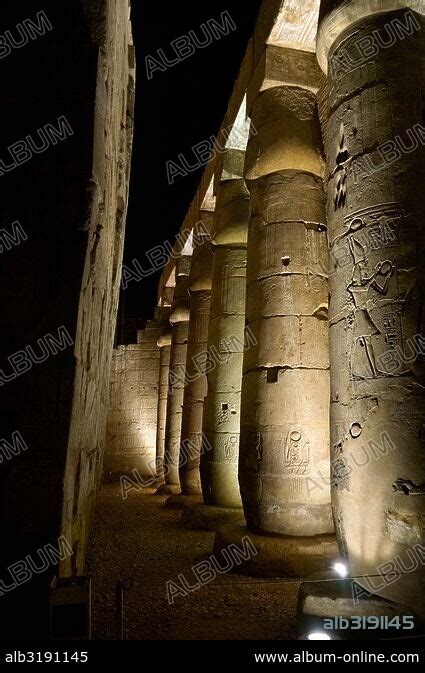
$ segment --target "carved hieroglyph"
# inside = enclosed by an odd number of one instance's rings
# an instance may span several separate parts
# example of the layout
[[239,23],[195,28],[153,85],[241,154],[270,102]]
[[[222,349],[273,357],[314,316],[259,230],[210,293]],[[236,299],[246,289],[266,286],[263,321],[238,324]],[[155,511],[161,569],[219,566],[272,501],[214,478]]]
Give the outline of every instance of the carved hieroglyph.
[[194,250],[189,280],[190,314],[186,363],[186,383],[184,393],[182,426],[180,452],[180,481],[182,493],[186,495],[195,495],[201,493],[200,473],[200,456],[202,441],[202,427],[204,403],[207,392],[206,368],[208,329],[210,312],[212,257],[209,235],[202,236],[195,231],[198,243]]
[[241,493],[248,527],[254,531],[290,535],[315,535],[333,532],[329,483],[329,375],[327,246],[320,128],[315,95],[310,89],[297,86],[281,86],[267,89],[258,94],[252,109],[252,122],[255,129],[248,144],[245,173],[251,196],[252,213],[248,236],[246,326],[257,343],[245,351],[242,393],[240,467]]
[[213,248],[214,252],[212,279],[211,310],[209,327],[207,368],[208,390],[204,411],[204,444],[201,459],[201,477],[205,504],[227,507],[241,507],[237,472],[239,443],[241,381],[244,344],[246,262],[246,239],[250,208],[249,195],[242,178],[229,172],[235,170],[236,150],[228,150],[225,160],[226,179],[221,181],[218,189],[214,222]]
[[104,473],[120,474],[137,469],[143,477],[151,477],[155,461],[157,426],[159,355],[157,344],[158,334],[158,322],[148,321],[146,328],[137,332],[137,344],[122,345],[113,351],[107,429],[106,453],[104,461]]
[[176,270],[176,283],[170,321],[172,328],[167,409],[164,458],[165,482],[170,485],[179,486],[179,461],[183,399],[184,393],[185,372],[189,321],[189,303],[188,288],[191,256],[185,255],[178,258]]
[[[97,54],[97,63],[84,60],[83,68],[90,68],[93,74],[92,89],[77,91],[71,83],[63,100],[64,109],[68,110],[72,97],[81,95],[90,105],[81,106],[87,132],[92,124],[93,149],[89,153],[89,135],[75,133],[75,152],[82,156],[93,154],[92,168],[74,162],[72,152],[67,160],[73,171],[72,186],[78,183],[81,194],[87,189],[87,211],[78,205],[76,190],[55,193],[40,222],[49,222],[49,207],[58,203],[82,234],[86,230],[87,242],[79,305],[78,321],[74,334],[74,372],[58,369],[56,384],[44,381],[45,390],[61,390],[55,401],[61,408],[61,418],[70,420],[57,424],[55,415],[49,423],[60,428],[57,442],[67,439],[67,449],[59,444],[49,454],[56,459],[44,469],[48,474],[48,488],[44,489],[42,480],[33,479],[39,493],[48,493],[49,509],[40,504],[39,516],[54,511],[52,498],[60,497],[59,483],[63,483],[61,532],[75,552],[60,562],[60,575],[82,574],[97,489],[101,480],[106,434],[111,362],[119,293],[130,172],[133,128],[135,75],[134,47],[132,43],[128,0],[109,0],[101,3],[84,0],[92,40],[82,41],[80,50],[86,60],[92,52]],[[60,269],[66,281],[57,300],[72,314],[72,287],[77,288],[77,276],[83,260],[72,255],[79,254],[70,244],[67,258],[73,261],[73,269]],[[35,525],[36,518],[29,523],[30,533],[25,538],[30,548],[37,548],[39,543],[31,538],[37,528],[53,540],[56,516],[49,514],[46,524]],[[14,488],[15,496],[24,502],[32,502],[27,488],[23,499],[18,489]],[[63,478],[55,471],[61,469],[66,454],[66,462]],[[69,239],[64,234],[63,245],[67,249]],[[65,392],[68,381],[73,391]],[[69,225],[61,221],[64,233]],[[75,24],[71,21],[70,32],[74,32]],[[39,461],[36,454],[33,461],[39,466]],[[50,176],[46,164],[44,174]],[[45,186],[51,185],[46,177]],[[60,266],[60,257],[55,261]]]
[[[423,558],[411,561],[416,547],[424,542],[425,495],[422,486],[425,480],[424,409],[425,405],[423,304],[425,167],[424,141],[425,22],[422,15],[403,10],[366,17],[352,23],[341,7],[335,14],[336,25],[346,26],[342,35],[332,29],[335,42],[328,54],[329,90],[329,163],[328,212],[330,255],[331,426],[333,506],[341,552],[347,555],[352,574],[370,574],[364,585],[371,591],[415,607],[423,612]],[[409,34],[396,40],[389,40],[388,26],[404,26]],[[369,54],[359,60],[359,44],[370,45]],[[387,575],[395,567],[404,574],[400,577]],[[333,14],[326,17],[326,26],[333,27]],[[326,48],[327,30],[318,50]],[[387,48],[381,45],[386,34]]]

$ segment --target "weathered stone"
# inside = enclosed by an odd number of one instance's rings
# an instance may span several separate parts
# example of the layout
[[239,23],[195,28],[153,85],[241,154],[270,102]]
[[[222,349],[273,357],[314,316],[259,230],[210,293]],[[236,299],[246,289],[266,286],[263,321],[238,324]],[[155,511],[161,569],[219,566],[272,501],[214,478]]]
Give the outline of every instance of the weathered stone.
[[[353,13],[355,3],[346,3],[324,16],[319,35],[319,52],[324,69],[329,72],[328,215],[331,268],[330,272],[331,412],[332,504],[340,548],[353,575],[371,575],[362,581],[366,589],[396,602],[413,606],[425,613],[423,585],[423,555],[425,500],[419,486],[425,482],[425,460],[423,427],[424,395],[423,352],[418,344],[424,339],[422,314],[424,265],[423,232],[424,190],[417,188],[425,179],[425,160],[423,146],[424,16],[425,3],[414,3],[418,13],[401,9],[411,3],[397,3],[398,11],[383,13],[386,8],[393,9],[395,4],[366,2],[359,16]],[[359,52],[359,43],[375,45],[385,35],[387,47],[373,48],[367,57]],[[402,39],[390,39],[388,26],[407,26]],[[416,496],[398,487],[399,479],[408,480],[418,487]],[[388,580],[390,570],[395,572],[395,581]]]
[[164,481],[164,462],[165,440],[166,415],[167,411],[169,367],[170,365],[171,343],[171,330],[169,322],[171,307],[163,307],[161,310],[161,323],[159,336],[157,342],[160,354],[158,394],[157,419],[156,465],[156,477],[159,482]]
[[190,313],[188,291],[191,256],[185,255],[178,259],[176,269],[176,283],[173,302],[170,317],[170,322],[172,326],[167,408],[164,456],[164,471],[165,483],[174,487],[180,487],[179,476],[179,461],[181,434],[182,408],[184,394],[189,317]]
[[[246,325],[253,336],[254,345],[245,352],[242,388],[241,438],[239,479],[248,529],[269,534],[304,536],[331,533],[333,529],[329,483],[329,385],[327,249],[320,128],[315,95],[311,90],[297,86],[280,86],[260,91],[253,105],[252,122],[256,130],[248,143],[245,172],[251,195],[252,213],[248,236]],[[310,484],[320,484],[317,489],[310,488]]]
[[118,347],[113,353],[111,375],[111,387],[107,427],[106,453],[104,463],[104,472],[110,476],[130,473],[136,469],[142,478],[152,479],[155,475],[156,465],[156,447],[159,369],[159,350],[157,344],[159,325],[154,321],[148,321],[146,329],[138,332],[138,344]]
[[[334,570],[321,573],[314,574],[301,583],[298,596],[297,615],[297,629],[300,637],[311,632],[317,631],[346,639],[364,639],[380,637],[389,638],[393,629],[385,628],[386,620],[380,618],[385,617],[389,620],[396,618],[393,624],[403,625],[403,616],[413,616],[414,629],[408,629],[409,636],[419,635],[421,631],[420,621],[409,607],[394,603],[372,594],[366,595],[358,584],[358,578],[340,578]],[[359,625],[359,617],[373,617],[369,622],[369,629],[361,628],[362,620]],[[331,618],[335,627],[331,629],[324,627],[331,624]],[[346,628],[340,628],[341,622]],[[398,634],[398,627],[393,633]]]
[[[96,98],[94,114],[94,134],[93,167],[89,188],[89,206],[85,220],[74,220],[80,230],[87,229],[88,242],[82,279],[78,319],[75,336],[73,400],[67,444],[61,531],[76,552],[61,563],[61,573],[82,572],[95,495],[100,480],[105,442],[110,369],[118,303],[129,179],[132,139],[135,71],[134,66],[134,48],[132,44],[128,0],[106,0],[103,13],[97,13],[97,25],[94,31],[98,52]],[[72,175],[84,175],[82,169]],[[68,208],[65,200],[61,205],[62,209]]]
[[[54,560],[45,569],[37,551],[51,544],[58,550],[58,538],[67,538],[60,571],[64,575],[82,573],[93,508],[101,477],[105,445],[111,363],[120,283],[132,140],[134,84],[134,51],[131,38],[128,0],[103,0],[95,23],[88,20],[80,0],[70,0],[66,3],[47,2],[41,7],[3,2],[2,19],[15,51],[8,57],[3,33],[2,81],[9,102],[4,106],[1,133],[1,233],[11,232],[11,223],[19,224],[26,238],[16,236],[14,250],[1,255],[1,371],[9,367],[8,358],[17,352],[20,366],[9,381],[0,383],[2,443],[18,432],[24,441],[11,458],[2,458],[0,481],[3,544],[0,565],[1,581],[9,585],[8,568],[32,555],[39,569],[21,574],[17,589],[2,595],[3,638],[47,639],[46,600],[51,575],[57,570]],[[16,161],[5,170],[5,152],[14,147]],[[101,5],[94,0],[84,0],[85,8]],[[51,339],[49,351],[45,347],[47,338]],[[2,254],[9,248],[1,244]]]
[[204,441],[201,459],[201,472],[202,488],[205,504],[226,507],[239,507],[240,501],[237,468],[239,441],[240,409],[240,391],[244,341],[246,257],[246,231],[250,209],[249,195],[240,177],[234,175],[232,179],[221,181],[217,197],[214,223],[213,242],[214,257],[210,320],[208,338],[208,363],[207,368],[208,390],[204,411]]
[[210,314],[212,255],[210,243],[210,235],[206,232],[202,221],[202,233],[196,228],[193,233],[197,243],[192,255],[192,261],[188,287],[190,299],[190,317],[187,349],[180,450],[179,472],[182,494],[186,496],[201,494],[200,471],[200,456],[202,444],[202,428],[204,403],[207,392],[207,382],[206,375],[208,330]]

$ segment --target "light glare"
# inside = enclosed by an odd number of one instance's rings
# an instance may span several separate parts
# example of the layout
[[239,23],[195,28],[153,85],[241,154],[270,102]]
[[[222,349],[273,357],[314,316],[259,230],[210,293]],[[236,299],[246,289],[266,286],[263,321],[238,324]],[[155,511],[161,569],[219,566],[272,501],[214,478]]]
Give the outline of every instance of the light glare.
[[335,571],[339,576],[344,578],[348,576],[348,570],[345,564],[341,562],[338,562],[333,565]]
[[331,640],[331,637],[327,634],[320,632],[313,632],[309,634],[308,635],[307,639],[310,640]]

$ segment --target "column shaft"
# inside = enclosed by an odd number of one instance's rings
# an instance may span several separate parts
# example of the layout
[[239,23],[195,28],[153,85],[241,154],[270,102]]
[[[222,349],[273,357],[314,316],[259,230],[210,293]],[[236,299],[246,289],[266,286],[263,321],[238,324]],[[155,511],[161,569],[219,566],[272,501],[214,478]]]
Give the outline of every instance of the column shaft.
[[186,367],[186,384],[184,394],[180,457],[180,481],[183,495],[193,495],[201,493],[200,474],[200,456],[202,440],[202,426],[204,403],[207,391],[206,366],[208,328],[210,309],[210,290],[191,292],[190,301],[191,317],[189,327]]
[[[423,558],[416,573],[404,573],[393,583],[380,576],[380,569],[412,565],[410,555],[423,534],[425,480],[424,421],[425,396],[423,354],[424,325],[423,321],[425,248],[423,218],[425,206],[425,164],[424,143],[425,17],[403,10],[370,16],[354,23],[342,10],[325,18],[328,27],[345,25],[345,31],[319,32],[319,47],[324,45],[331,34],[335,40],[329,53],[330,98],[329,103],[329,159],[328,214],[330,246],[331,433],[332,451],[332,505],[341,552],[348,558],[352,574],[367,573],[375,577],[365,580],[367,590],[424,609],[419,573],[423,572]],[[418,27],[388,45],[388,26],[414,25]],[[374,46],[359,68],[359,43]],[[377,48],[378,41],[386,35],[387,48]]]
[[170,320],[172,331],[170,353],[169,380],[165,439],[164,461],[165,483],[174,487],[179,487],[179,460],[183,401],[189,320],[188,286],[190,265],[190,257],[185,256],[178,259],[176,285]]
[[249,216],[249,195],[241,178],[221,182],[217,196],[215,222],[216,232],[214,236],[214,256],[212,278],[211,309],[208,338],[208,359],[207,364],[208,392],[205,404],[204,417],[205,444],[201,458],[201,478],[205,504],[232,508],[241,506],[237,470],[239,445],[241,380],[244,343],[246,265],[246,233]]
[[248,235],[247,286],[247,324],[256,344],[245,352],[242,391],[240,470],[241,491],[248,528],[258,532],[305,536],[333,532],[329,485],[329,377],[327,247],[322,174],[321,139],[315,95],[310,90],[291,86],[281,86],[263,91],[257,97],[252,110],[252,120],[257,132],[247,144],[246,176],[252,199],[252,214]]
[[160,353],[159,386],[158,397],[157,428],[156,461],[156,475],[159,481],[164,478],[164,460],[165,438],[166,419],[168,392],[168,384],[171,348],[171,334],[167,335],[163,335],[158,342]]

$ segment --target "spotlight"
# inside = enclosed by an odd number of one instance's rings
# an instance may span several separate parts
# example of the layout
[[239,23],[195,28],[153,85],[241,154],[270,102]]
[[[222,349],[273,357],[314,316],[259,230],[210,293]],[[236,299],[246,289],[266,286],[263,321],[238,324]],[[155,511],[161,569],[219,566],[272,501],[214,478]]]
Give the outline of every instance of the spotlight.
[[341,562],[336,562],[333,567],[335,571],[340,577],[344,578],[348,576],[348,570],[345,564]]
[[320,632],[311,632],[307,637],[308,640],[331,640],[331,637],[327,634]]

